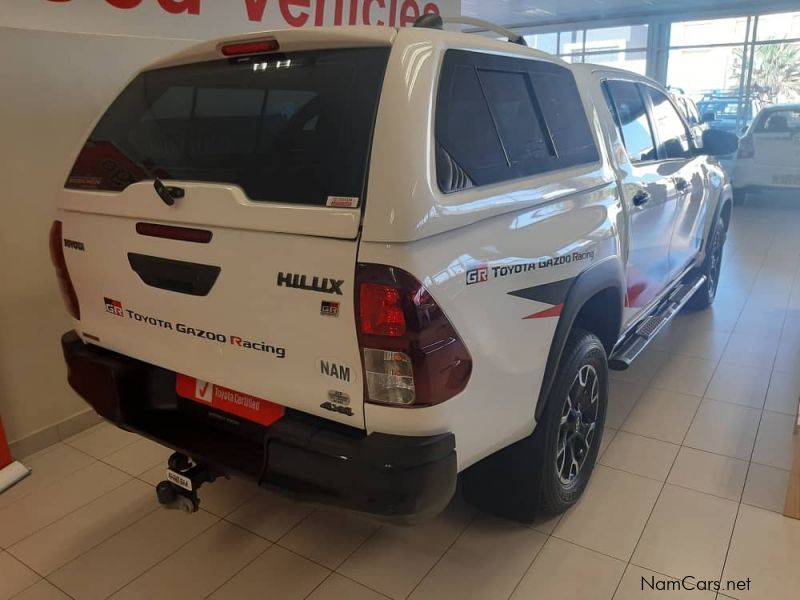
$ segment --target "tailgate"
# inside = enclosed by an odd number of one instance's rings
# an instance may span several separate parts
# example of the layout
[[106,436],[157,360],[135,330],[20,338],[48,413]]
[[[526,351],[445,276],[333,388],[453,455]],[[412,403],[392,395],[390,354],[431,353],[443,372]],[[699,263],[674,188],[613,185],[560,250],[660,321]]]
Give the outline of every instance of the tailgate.
[[785,174],[793,175],[796,181],[799,174],[797,170],[800,165],[800,108],[776,108],[765,111],[761,114],[753,128],[752,136],[755,153],[754,159],[756,164],[790,168]]
[[[369,150],[388,47],[285,52],[170,67],[140,74],[123,92],[99,122],[76,161],[59,202],[67,266],[80,303],[81,320],[76,326],[87,341],[178,373],[363,429],[361,362],[355,326],[353,282]],[[166,196],[162,185],[172,188],[173,196]]]
[[[353,282],[357,245],[356,240],[306,236],[227,227],[199,225],[212,233],[211,241],[205,244],[155,238],[137,233],[138,218],[118,217],[69,210],[60,212],[65,240],[79,242],[84,251],[66,251],[67,264],[82,309],[79,330],[95,344],[162,367],[310,413],[363,428],[361,365],[355,328]],[[323,408],[333,394],[348,398],[352,415]],[[143,203],[154,203],[153,190],[136,186],[126,190],[129,202],[141,195]],[[195,227],[188,216],[180,225]],[[193,195],[190,187],[186,197],[188,205]]]
[[792,167],[799,170],[796,175],[800,175],[800,130],[796,133],[785,132],[783,133],[757,132],[753,134],[753,139],[755,154],[755,163],[767,166],[773,166]]

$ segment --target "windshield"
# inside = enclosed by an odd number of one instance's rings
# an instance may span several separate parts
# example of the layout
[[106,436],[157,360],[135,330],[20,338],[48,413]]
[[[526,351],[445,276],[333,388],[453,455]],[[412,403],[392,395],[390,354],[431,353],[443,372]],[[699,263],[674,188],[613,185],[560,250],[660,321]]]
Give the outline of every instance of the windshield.
[[121,94],[98,123],[79,156],[66,184],[69,188],[120,191],[136,181],[153,178],[234,184],[240,186],[251,200],[324,205],[329,197],[359,198],[363,195],[368,157],[379,94],[388,57],[389,48],[362,48],[285,53],[215,61],[150,71],[140,74]]

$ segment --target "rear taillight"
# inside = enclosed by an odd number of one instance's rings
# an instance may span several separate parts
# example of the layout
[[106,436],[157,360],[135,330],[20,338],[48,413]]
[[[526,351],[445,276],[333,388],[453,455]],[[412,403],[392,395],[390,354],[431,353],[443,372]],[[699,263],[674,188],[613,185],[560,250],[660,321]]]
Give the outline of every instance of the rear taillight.
[[405,270],[384,265],[358,264],[356,278],[356,311],[358,334],[365,376],[365,394],[367,402],[407,407],[430,406],[446,401],[463,390],[468,382],[472,368],[471,357],[449,320],[424,286]]
[[279,50],[280,46],[277,40],[272,38],[262,40],[249,42],[234,43],[223,45],[221,48],[222,55],[230,57],[257,54],[271,52]]
[[740,139],[737,157],[741,159],[751,159],[755,157],[755,149],[752,136],[746,136]]
[[49,243],[51,259],[54,266],[62,297],[70,315],[75,319],[80,320],[80,308],[77,296],[71,281],[65,260],[61,221],[55,220],[51,226]]

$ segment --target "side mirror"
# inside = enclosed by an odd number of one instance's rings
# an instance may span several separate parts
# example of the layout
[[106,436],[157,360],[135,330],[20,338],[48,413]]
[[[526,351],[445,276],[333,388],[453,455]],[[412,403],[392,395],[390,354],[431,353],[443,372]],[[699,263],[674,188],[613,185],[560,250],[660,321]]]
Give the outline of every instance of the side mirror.
[[716,121],[716,113],[713,111],[706,111],[708,112],[703,113],[701,118],[701,122],[704,123],[708,123]]
[[702,140],[703,142],[703,154],[719,157],[729,156],[735,153],[738,149],[739,143],[739,139],[736,134],[717,129],[709,129],[703,132]]

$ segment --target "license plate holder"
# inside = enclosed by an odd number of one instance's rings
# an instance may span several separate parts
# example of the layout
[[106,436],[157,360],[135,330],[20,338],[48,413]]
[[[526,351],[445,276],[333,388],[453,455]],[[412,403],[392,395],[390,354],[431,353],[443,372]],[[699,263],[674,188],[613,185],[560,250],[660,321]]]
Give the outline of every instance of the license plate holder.
[[775,185],[800,186],[800,176],[790,175],[773,175],[773,182]]
[[173,470],[168,468],[166,471],[166,476],[167,480],[181,488],[186,490],[190,492],[194,492],[194,487],[191,479]]

